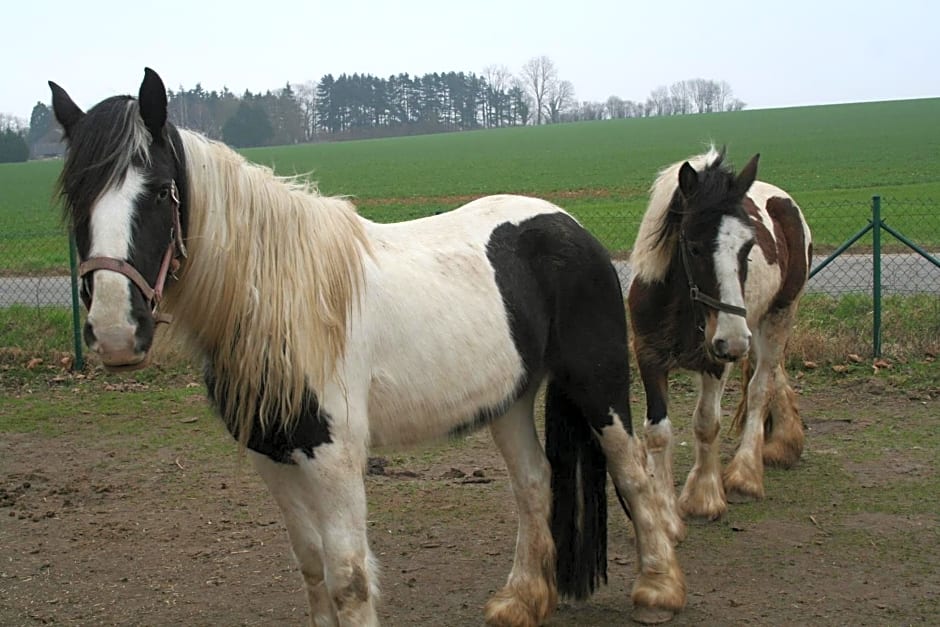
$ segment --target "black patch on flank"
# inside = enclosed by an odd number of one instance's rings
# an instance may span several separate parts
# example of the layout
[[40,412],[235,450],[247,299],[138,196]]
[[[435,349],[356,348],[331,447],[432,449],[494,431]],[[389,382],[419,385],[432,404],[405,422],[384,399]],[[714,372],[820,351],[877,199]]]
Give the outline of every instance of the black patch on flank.
[[[308,458],[314,458],[317,446],[333,442],[329,428],[330,416],[320,408],[316,394],[307,387],[295,419],[288,430],[282,427],[285,417],[275,410],[266,416],[267,430],[261,428],[260,414],[256,414],[246,448],[268,457],[277,463],[294,464],[291,454],[296,450],[301,450]],[[228,384],[219,385],[215,371],[207,361],[204,374],[209,398],[220,415],[229,431],[236,440],[240,440],[240,432],[234,415],[227,415],[224,408],[236,406],[228,403]]]

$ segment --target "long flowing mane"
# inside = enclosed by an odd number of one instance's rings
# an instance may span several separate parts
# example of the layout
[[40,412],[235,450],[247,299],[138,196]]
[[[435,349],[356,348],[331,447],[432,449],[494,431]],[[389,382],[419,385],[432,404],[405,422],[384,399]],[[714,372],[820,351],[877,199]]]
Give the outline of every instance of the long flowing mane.
[[[370,251],[362,221],[349,201],[320,196],[311,185],[297,179],[276,176],[270,168],[252,164],[225,145],[188,131],[180,131],[185,153],[189,193],[187,246],[190,253],[178,282],[168,293],[167,308],[189,324],[181,329],[205,354],[216,374],[216,398],[226,398],[223,415],[236,417],[240,441],[246,442],[256,418],[263,429],[273,426],[289,427],[302,406],[305,391],[320,391],[336,374],[337,363],[344,353],[353,308],[357,303],[363,280],[363,256]],[[283,417],[281,425],[266,424],[273,417]]]
[[676,236],[667,235],[665,229],[669,212],[673,207],[678,186],[678,173],[683,163],[688,161],[696,171],[700,172],[707,168],[720,166],[724,156],[723,152],[711,146],[707,152],[677,162],[667,167],[660,172],[650,189],[650,201],[639,228],[634,248],[629,259],[635,276],[647,282],[660,281],[665,278],[676,244]]

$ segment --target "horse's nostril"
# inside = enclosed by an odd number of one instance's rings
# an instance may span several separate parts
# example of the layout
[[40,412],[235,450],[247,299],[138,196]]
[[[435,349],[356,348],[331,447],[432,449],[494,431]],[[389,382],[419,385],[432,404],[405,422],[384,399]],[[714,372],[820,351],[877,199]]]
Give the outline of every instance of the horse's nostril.
[[715,354],[722,357],[726,355],[728,350],[728,342],[723,339],[716,339],[713,344]]

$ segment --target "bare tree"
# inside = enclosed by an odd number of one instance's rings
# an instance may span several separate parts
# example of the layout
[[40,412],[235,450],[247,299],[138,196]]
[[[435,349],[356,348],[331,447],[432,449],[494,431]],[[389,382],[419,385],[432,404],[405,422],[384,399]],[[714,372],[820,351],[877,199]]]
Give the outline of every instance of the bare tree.
[[305,141],[313,141],[317,129],[316,116],[317,94],[317,82],[309,80],[294,87],[294,96],[297,101],[303,115],[304,131]]
[[543,122],[543,113],[545,109],[547,92],[549,87],[553,82],[557,82],[557,70],[552,60],[546,56],[542,55],[531,59],[524,64],[521,71],[520,81],[534,102],[535,108],[536,124],[540,126]]
[[725,108],[726,111],[739,111],[743,109],[746,105],[743,101],[737,98],[733,98],[728,102],[726,103]]
[[627,117],[626,112],[626,108],[624,100],[616,96],[612,95],[606,100],[606,108],[608,116],[612,119],[621,119]]
[[556,123],[561,121],[562,114],[576,105],[574,86],[570,81],[560,81],[556,79],[549,82],[546,88],[545,98],[546,116],[551,123]]
[[671,114],[676,115],[683,115],[691,113],[691,99],[690,95],[692,91],[689,81],[680,81],[670,85]]
[[487,65],[482,72],[488,87],[484,101],[484,125],[489,126],[501,126],[510,106],[508,93],[513,86],[513,77],[509,69],[503,65]]
[[660,86],[653,90],[647,100],[647,107],[648,115],[657,116],[671,115],[672,111],[670,94],[668,88],[664,86]]
[[6,113],[0,113],[0,130],[5,131],[12,131],[18,133],[24,131],[29,127],[25,119]]

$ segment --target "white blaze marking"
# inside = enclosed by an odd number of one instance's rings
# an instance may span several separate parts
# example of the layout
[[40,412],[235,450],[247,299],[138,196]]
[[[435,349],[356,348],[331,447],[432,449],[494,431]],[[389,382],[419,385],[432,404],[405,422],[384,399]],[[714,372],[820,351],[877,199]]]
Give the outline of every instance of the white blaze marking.
[[[89,257],[110,257],[118,259],[127,259],[130,251],[135,202],[144,189],[144,177],[136,168],[131,167],[121,185],[104,193],[91,211]],[[98,270],[93,273],[93,298],[87,321],[95,328],[125,328],[132,335],[135,327],[131,315],[130,280],[123,275],[109,270]]]
[[[717,243],[713,259],[720,300],[724,303],[740,307],[746,307],[739,274],[739,252],[743,246],[753,238],[753,231],[743,221],[726,215],[720,224],[717,237]],[[715,338],[732,339],[750,336],[745,318],[724,312],[718,312]]]

